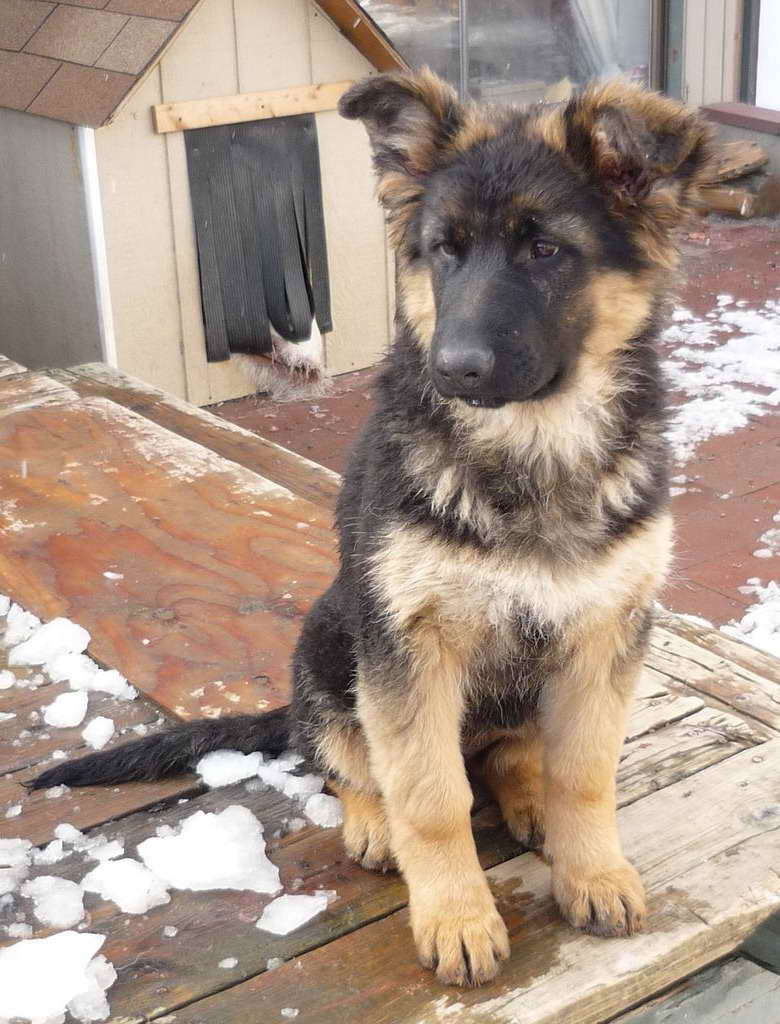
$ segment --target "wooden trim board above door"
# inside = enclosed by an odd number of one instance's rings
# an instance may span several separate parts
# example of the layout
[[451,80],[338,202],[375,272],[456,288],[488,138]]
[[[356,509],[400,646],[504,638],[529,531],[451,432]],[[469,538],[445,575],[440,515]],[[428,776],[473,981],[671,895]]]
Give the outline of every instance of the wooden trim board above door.
[[354,82],[348,81],[324,83],[205,99],[159,104],[153,106],[154,125],[157,133],[164,133],[252,121],[292,115],[314,113],[336,109],[340,97]]

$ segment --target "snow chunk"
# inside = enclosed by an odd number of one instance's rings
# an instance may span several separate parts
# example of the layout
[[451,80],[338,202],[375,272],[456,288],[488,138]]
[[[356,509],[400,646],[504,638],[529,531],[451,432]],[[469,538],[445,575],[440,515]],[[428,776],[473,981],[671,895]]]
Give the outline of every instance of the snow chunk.
[[113,901],[124,913],[142,914],[154,907],[170,902],[170,897],[167,888],[148,868],[131,858],[104,861],[82,880],[82,887],[89,892],[96,892],[104,899]]
[[218,967],[225,970],[232,969],[236,967],[238,963],[238,959],[235,957],[228,957],[219,962]]
[[9,669],[4,669],[0,671],[0,690],[9,689],[15,685],[17,681],[15,676]]
[[65,618],[58,617],[40,626],[28,639],[12,649],[8,657],[8,665],[42,665],[56,657],[63,654],[78,654],[86,650],[90,640],[90,634],[82,627]]
[[171,938],[175,937],[178,933],[179,929],[175,926],[170,925],[166,925],[163,929],[163,935],[166,937]]
[[9,937],[9,938],[20,939],[27,939],[32,937],[33,933],[33,929],[31,925],[23,922],[15,922],[7,926],[6,931]]
[[265,907],[261,916],[256,925],[258,929],[278,935],[286,935],[299,928],[326,909],[328,902],[327,894],[319,893],[314,895],[284,895],[275,899]]
[[343,814],[341,801],[335,797],[319,793],[308,798],[304,807],[304,813],[313,823],[322,827],[335,827],[343,823]]
[[113,581],[125,579],[123,574],[112,571],[103,571],[103,576],[108,579]]
[[289,797],[305,801],[315,795],[320,794],[324,784],[324,780],[320,777],[312,774],[301,776],[288,775],[286,780],[283,792]]
[[106,940],[102,935],[65,931],[45,938],[24,940],[0,951],[0,1019],[7,1020],[18,1018],[37,1024],[56,1024],[63,1021],[66,1009],[79,1021],[106,1020],[110,1014],[105,992],[116,979],[116,972],[104,957],[95,955]]
[[43,709],[43,717],[47,725],[58,728],[66,728],[78,726],[83,720],[86,714],[88,702],[87,694],[83,692],[71,692],[60,694],[54,702]]
[[16,718],[16,714],[11,712],[0,712],[0,723],[11,720]]
[[21,889],[21,895],[33,900],[35,917],[43,924],[49,927],[63,929],[73,927],[84,918],[83,895],[81,887],[74,882],[60,877],[43,875],[25,882]]
[[32,845],[29,841],[18,838],[0,839],[0,896],[14,892],[21,882],[25,880],[28,874],[31,856]]
[[233,750],[218,750],[204,756],[196,765],[196,771],[201,777],[205,785],[211,788],[215,788],[228,785],[256,775],[263,761],[263,755],[259,753],[244,754]]
[[31,613],[25,611],[14,602],[8,611],[5,634],[2,642],[8,647],[13,647],[25,641],[40,625],[40,619]]
[[776,656],[780,657],[780,585],[774,581],[769,581],[766,586],[754,585],[742,589],[755,595],[758,601],[750,606],[740,621],[730,623],[720,628],[722,632],[748,642],[758,648]]
[[121,857],[124,852],[124,843],[119,840],[108,841],[103,837],[96,837],[95,840],[88,841],[84,849],[88,859],[102,862]]
[[9,819],[17,817],[21,815],[22,808],[22,804],[15,804],[8,807],[5,813],[5,818]]
[[293,1019],[297,1017],[299,1013],[299,1009],[290,1007],[283,1007],[280,1011],[281,1016],[286,1019]]
[[110,718],[102,716],[95,716],[82,732],[82,736],[87,743],[92,749],[99,750],[103,748],[110,740],[114,734],[115,728],[114,721]]
[[11,606],[11,602],[10,597],[4,595],[0,595],[0,616],[6,616]]
[[54,683],[67,681],[71,689],[107,693],[120,699],[133,700],[138,693],[116,669],[104,670],[84,654],[61,654],[46,663],[45,670]]
[[84,834],[74,826],[68,823],[62,823],[57,825],[54,831],[55,837],[65,843],[76,846],[76,847],[85,840]]
[[179,835],[152,837],[139,844],[138,853],[151,870],[173,888],[200,891],[212,889],[247,889],[261,893],[273,894],[280,890],[279,870],[267,859],[262,825],[246,807],[232,804],[220,813],[197,812],[183,821]]
[[36,865],[50,865],[58,862],[67,856],[61,840],[55,839],[50,842],[46,847],[41,850],[35,850],[33,854],[33,860]]

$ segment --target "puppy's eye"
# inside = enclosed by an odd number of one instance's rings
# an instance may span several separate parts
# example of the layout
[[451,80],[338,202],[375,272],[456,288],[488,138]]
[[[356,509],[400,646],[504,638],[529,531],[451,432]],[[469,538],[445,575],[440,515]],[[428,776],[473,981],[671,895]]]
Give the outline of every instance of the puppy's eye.
[[555,256],[559,251],[559,247],[553,243],[542,239],[538,239],[531,243],[530,252],[531,259],[545,259]]
[[433,251],[450,258],[457,256],[457,248],[452,244],[446,241],[440,241],[433,246]]

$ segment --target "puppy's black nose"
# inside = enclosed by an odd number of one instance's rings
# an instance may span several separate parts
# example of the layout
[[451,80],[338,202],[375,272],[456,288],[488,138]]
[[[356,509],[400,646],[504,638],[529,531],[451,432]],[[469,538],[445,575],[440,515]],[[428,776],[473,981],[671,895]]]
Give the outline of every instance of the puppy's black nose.
[[437,376],[452,394],[467,394],[475,392],[489,380],[494,368],[494,355],[488,348],[475,345],[460,345],[440,348],[435,356],[434,369]]

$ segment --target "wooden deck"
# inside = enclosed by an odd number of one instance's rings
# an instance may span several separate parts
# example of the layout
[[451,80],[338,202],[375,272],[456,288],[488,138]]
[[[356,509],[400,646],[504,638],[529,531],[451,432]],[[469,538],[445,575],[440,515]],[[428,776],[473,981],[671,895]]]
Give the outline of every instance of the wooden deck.
[[[159,784],[29,795],[22,785],[56,749],[79,753],[82,728],[46,730],[33,716],[63,685],[0,691],[0,709],[17,716],[0,723],[0,834],[46,843],[60,821],[125,841],[127,854],[162,824],[174,824],[196,811],[243,803],[264,823],[270,853],[287,888],[336,890],[337,896],[323,915],[282,939],[253,927],[268,898],[249,892],[174,892],[170,903],[141,916],[121,914],[113,904],[88,896],[89,929],[108,936],[103,950],[120,976],[108,993],[114,1022],[161,1021],[194,1024],[282,1021],[290,1008],[305,1023],[413,1024],[444,1021],[584,1024],[612,1019],[628,1010],[630,1024],[656,1024],[702,1010],[700,1019],[778,1023],[778,978],[743,959],[716,966],[693,982],[677,983],[736,949],[780,904],[780,663],[732,639],[666,616],[654,632],[619,771],[619,811],[625,846],[649,887],[648,931],[629,940],[600,940],[579,934],[562,923],[550,897],[548,869],[509,838],[492,806],[479,799],[473,821],[480,853],[510,930],[513,956],[497,981],[477,991],[446,990],[416,965],[407,920],[405,887],[396,875],[370,875],[344,859],[337,830],[285,828],[301,810],[279,792],[249,792],[243,783],[206,793],[193,776]],[[277,707],[288,700],[287,662],[302,617],[335,570],[335,550],[330,525],[339,478],[307,460],[103,367],[34,373],[0,361],[0,591],[43,618],[63,614],[90,629],[94,659],[125,674],[143,693],[131,703],[91,694],[90,715],[103,712],[115,719],[118,743],[137,725],[157,729],[167,720]],[[706,996],[711,990],[740,993],[752,1017],[716,1016],[728,1002]],[[86,868],[79,857],[34,871],[80,879]],[[22,909],[34,924],[26,900],[0,909],[0,927]],[[218,966],[228,956],[238,959],[232,970]],[[266,968],[275,956],[287,961],[276,970]],[[662,1001],[647,1001],[675,985]]]

